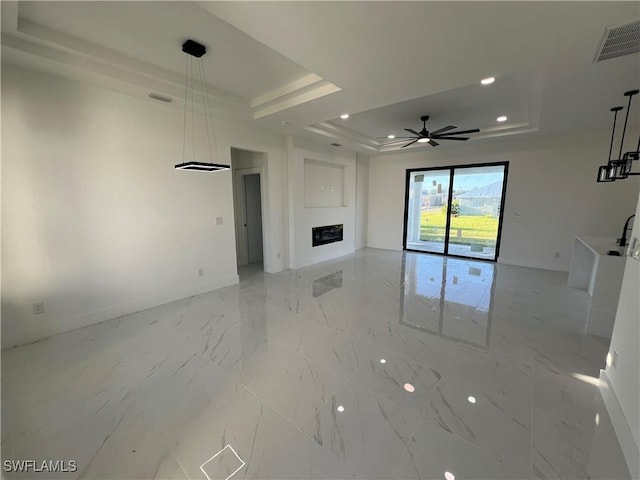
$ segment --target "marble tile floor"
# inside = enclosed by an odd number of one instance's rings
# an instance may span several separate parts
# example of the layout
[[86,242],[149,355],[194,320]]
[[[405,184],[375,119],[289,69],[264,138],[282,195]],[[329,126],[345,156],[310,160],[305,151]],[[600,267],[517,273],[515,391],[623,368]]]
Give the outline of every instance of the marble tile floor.
[[430,255],[365,249],[349,256],[298,270],[266,275],[253,266],[240,271],[241,283],[2,352],[2,460],[74,460],[78,470],[60,473],[4,472],[4,478],[189,479],[473,479],[630,478],[596,385],[583,380],[597,379],[609,346],[604,339],[583,335],[588,298],[566,286],[566,274]]

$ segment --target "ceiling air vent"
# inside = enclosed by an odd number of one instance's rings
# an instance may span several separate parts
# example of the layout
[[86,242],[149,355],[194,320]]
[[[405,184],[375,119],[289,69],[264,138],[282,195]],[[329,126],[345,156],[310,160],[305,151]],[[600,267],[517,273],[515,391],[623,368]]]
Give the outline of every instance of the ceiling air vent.
[[594,62],[597,62],[638,52],[640,52],[640,20],[636,20],[623,24],[606,28],[603,36],[596,51]]

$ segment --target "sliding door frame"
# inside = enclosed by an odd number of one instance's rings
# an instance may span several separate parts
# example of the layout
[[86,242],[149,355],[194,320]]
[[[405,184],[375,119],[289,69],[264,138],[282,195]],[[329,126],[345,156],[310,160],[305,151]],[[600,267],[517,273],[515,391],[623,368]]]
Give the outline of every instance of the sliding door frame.
[[[508,174],[509,164],[508,160],[501,162],[496,162],[430,167],[406,169],[405,195],[405,199],[403,223],[403,250],[418,253],[424,253],[466,259],[492,262],[496,263],[499,256],[501,241]],[[490,167],[493,166],[504,166],[504,171],[497,236],[494,259],[480,258],[458,255],[448,253],[449,247],[450,226],[451,220],[450,209],[452,204],[455,170],[460,169],[483,167]],[[444,244],[444,252],[426,252],[421,250],[411,249],[407,248],[407,226],[409,202],[410,177],[413,172],[444,171],[449,169],[449,185],[447,207],[447,213]]]

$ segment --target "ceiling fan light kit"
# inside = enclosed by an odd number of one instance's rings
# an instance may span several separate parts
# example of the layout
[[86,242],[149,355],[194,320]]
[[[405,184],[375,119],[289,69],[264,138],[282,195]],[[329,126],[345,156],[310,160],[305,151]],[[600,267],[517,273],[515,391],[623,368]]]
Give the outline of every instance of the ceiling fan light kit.
[[619,154],[617,159],[612,159],[613,146],[618,112],[624,108],[620,106],[611,108],[614,113],[614,119],[610,144],[609,157],[607,164],[599,167],[597,174],[597,183],[606,183],[628,178],[630,176],[640,175],[640,171],[633,172],[633,162],[640,160],[640,135],[635,151],[629,151],[623,154],[623,148],[632,97],[640,92],[637,90],[631,90],[624,93],[624,96],[629,97],[622,135],[620,142]]
[[[206,53],[206,46],[188,38],[182,45],[182,51],[187,54],[185,82],[183,145],[183,162],[174,166],[175,170],[186,170],[212,172],[230,169],[230,165],[213,163],[214,154],[217,150],[213,128],[213,122],[212,109],[210,105],[204,68],[202,58]],[[188,116],[190,112],[191,124],[191,156],[195,157],[196,140],[195,135],[195,112],[194,99],[195,91],[194,87],[193,58],[198,59],[197,66],[199,73],[199,80],[201,84],[201,97],[204,117],[203,121],[207,139],[207,150],[210,162],[204,162],[192,160],[186,161],[188,131],[187,133]]]
[[[426,123],[430,118],[427,114],[420,118],[423,123],[423,127],[421,131],[405,128],[404,130],[413,136],[396,136],[395,141],[387,143],[383,145],[395,145],[393,144],[408,142],[400,148],[405,148],[415,143],[429,143],[432,147],[436,147],[440,145],[436,140],[443,140],[466,141],[469,137],[460,136],[479,132],[479,129],[475,129],[452,131],[459,127],[451,125],[446,126],[432,132],[429,132],[426,128]],[[390,138],[390,136],[385,137],[376,137],[379,138]]]

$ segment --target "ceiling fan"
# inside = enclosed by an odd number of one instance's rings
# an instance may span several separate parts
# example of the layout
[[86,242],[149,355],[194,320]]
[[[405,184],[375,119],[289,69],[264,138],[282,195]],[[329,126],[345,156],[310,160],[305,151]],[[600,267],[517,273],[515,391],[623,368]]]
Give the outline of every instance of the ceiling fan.
[[[385,145],[390,145],[411,140],[400,148],[405,148],[417,142],[422,143],[429,143],[431,146],[436,147],[440,144],[434,140],[448,140],[465,141],[470,138],[458,136],[467,134],[476,133],[480,131],[479,129],[474,129],[458,131],[450,131],[459,127],[450,125],[431,132],[426,129],[426,123],[430,117],[426,115],[421,117],[423,123],[423,127],[421,131],[417,131],[412,129],[403,129],[413,135],[411,136],[393,137],[397,139],[392,142],[385,143]],[[376,137],[387,139],[388,137]]]

